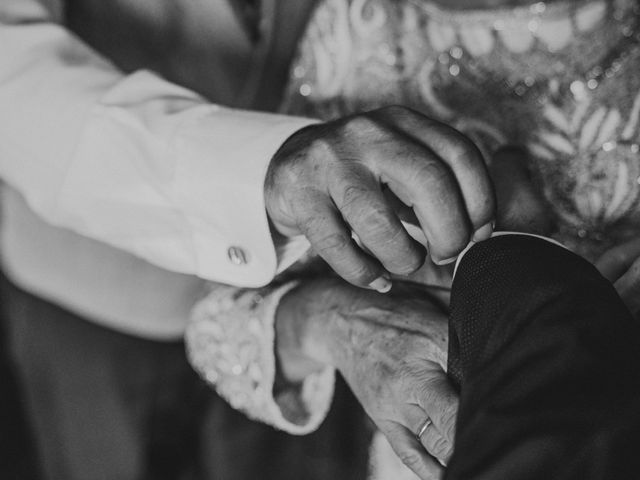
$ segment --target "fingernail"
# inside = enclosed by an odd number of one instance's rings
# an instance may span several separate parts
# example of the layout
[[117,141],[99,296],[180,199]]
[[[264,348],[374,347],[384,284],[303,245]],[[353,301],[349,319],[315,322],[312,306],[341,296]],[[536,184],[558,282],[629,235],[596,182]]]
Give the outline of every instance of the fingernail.
[[433,259],[433,261],[436,265],[441,266],[447,265],[452,263],[456,261],[457,257],[457,255],[446,259],[440,260]]
[[382,275],[370,283],[369,287],[381,293],[386,293],[390,291],[392,286],[391,280],[386,275]]
[[486,240],[490,238],[494,228],[494,222],[489,222],[478,229],[473,235],[472,240],[475,242]]

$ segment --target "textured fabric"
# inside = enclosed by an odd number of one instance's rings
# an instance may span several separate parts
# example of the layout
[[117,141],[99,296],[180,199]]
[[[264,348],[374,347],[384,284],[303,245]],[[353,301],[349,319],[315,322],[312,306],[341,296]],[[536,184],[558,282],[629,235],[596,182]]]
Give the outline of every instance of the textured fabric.
[[560,480],[611,480],[635,478],[640,468],[640,456],[637,451],[640,421],[640,325],[630,314],[611,285],[588,262],[565,249],[541,239],[527,236],[512,235],[495,237],[472,247],[461,260],[453,284],[451,298],[449,373],[461,392],[455,449],[445,480],[523,480],[549,478]]
[[333,395],[335,375],[333,368],[329,366],[308,376],[300,385],[288,385],[275,391],[277,362],[276,357],[276,342],[275,313],[281,298],[299,283],[293,282],[280,283],[258,290],[246,290],[229,287],[215,286],[209,295],[195,306],[190,323],[185,334],[188,356],[192,366],[232,407],[241,411],[250,417],[292,434],[307,434],[315,430],[326,417]]

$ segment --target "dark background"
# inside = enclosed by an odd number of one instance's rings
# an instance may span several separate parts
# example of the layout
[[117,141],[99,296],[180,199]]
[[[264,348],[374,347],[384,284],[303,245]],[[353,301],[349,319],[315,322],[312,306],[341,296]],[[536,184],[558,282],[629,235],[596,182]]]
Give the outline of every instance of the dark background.
[[0,315],[0,480],[38,480],[36,469],[35,454],[23,408],[23,404],[14,372],[10,362],[6,344],[6,325]]

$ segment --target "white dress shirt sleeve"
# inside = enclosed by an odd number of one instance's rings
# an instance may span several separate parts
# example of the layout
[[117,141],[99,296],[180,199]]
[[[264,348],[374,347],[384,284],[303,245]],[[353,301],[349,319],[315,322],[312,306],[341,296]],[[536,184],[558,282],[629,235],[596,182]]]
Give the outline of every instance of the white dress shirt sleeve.
[[22,194],[33,209],[50,223],[70,229],[134,254],[164,268],[228,284],[253,287],[265,284],[307,246],[304,240],[277,249],[290,255],[279,255],[270,234],[263,196],[264,180],[270,158],[289,135],[315,120],[229,109],[208,103],[198,95],[145,70],[125,75],[51,18],[51,12],[34,0],[1,0],[0,5],[0,177]]

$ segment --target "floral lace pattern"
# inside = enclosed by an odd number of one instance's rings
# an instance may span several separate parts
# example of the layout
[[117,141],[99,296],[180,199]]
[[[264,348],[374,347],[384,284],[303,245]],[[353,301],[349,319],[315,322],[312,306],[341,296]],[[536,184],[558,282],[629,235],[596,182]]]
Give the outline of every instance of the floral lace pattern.
[[538,188],[543,192],[557,225],[556,237],[591,259],[613,243],[623,241],[640,230],[639,166],[640,64],[640,4],[635,0],[588,0],[541,2],[522,7],[476,10],[452,10],[428,0],[325,0],[319,5],[305,35],[293,70],[283,111],[328,119],[389,104],[404,104],[455,126],[476,141],[490,162],[493,151],[507,143],[527,147],[530,153],[529,166]]
[[328,367],[319,373],[308,376],[299,388],[293,386],[274,395],[274,386],[276,371],[274,318],[277,306],[283,295],[296,286],[296,281],[258,290],[242,289],[221,285],[212,285],[211,293],[196,306],[186,331],[185,338],[189,360],[194,369],[234,408],[242,411],[251,418],[264,422],[292,434],[304,434],[315,430],[325,417],[333,395],[334,370]]

